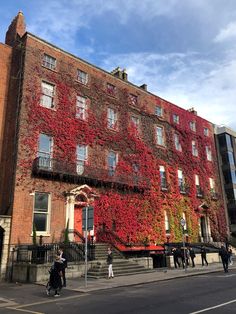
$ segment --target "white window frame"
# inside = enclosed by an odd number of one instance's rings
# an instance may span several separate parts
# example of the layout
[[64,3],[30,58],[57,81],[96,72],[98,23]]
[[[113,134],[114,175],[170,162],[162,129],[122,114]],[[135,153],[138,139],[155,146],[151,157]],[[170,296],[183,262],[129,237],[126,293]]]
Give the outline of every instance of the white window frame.
[[209,129],[205,127],[204,130],[204,136],[209,136]]
[[41,93],[42,91],[40,105],[43,107],[50,109],[54,108],[54,104],[55,90],[55,85],[47,82],[46,81],[42,81],[41,84]]
[[[117,153],[113,151],[109,151],[107,156],[107,160],[109,175],[112,176],[114,175],[117,165],[118,161],[118,153]],[[110,160],[111,154],[115,157],[113,165],[110,165]]]
[[[76,149],[76,171],[78,175],[82,175],[84,172],[85,163],[87,162],[88,158],[88,147],[87,145],[83,145],[77,144]],[[81,155],[80,151],[82,148],[83,152]]]
[[[33,211],[33,215],[32,226],[34,225],[35,221],[35,214],[42,214],[46,215],[46,230],[43,231],[37,230],[37,226],[36,229],[36,234],[39,235],[49,235],[50,230],[50,226],[51,210],[51,194],[46,192],[35,191],[34,194]],[[36,196],[38,194],[47,194],[48,196],[48,201],[47,212],[41,211],[43,210],[35,210]],[[33,227],[32,229],[32,234],[33,232]]]
[[196,122],[194,121],[190,121],[189,124],[190,129],[194,132],[196,132]]
[[209,183],[211,192],[215,192],[215,182],[213,178],[209,177]]
[[179,135],[175,133],[174,132],[174,137],[175,149],[181,152],[182,152],[182,148],[181,144],[179,140]]
[[160,185],[162,189],[166,189],[167,187],[167,181],[165,167],[161,165],[159,166],[160,180]]
[[45,53],[43,57],[43,66],[49,69],[54,70],[56,69],[56,58],[53,57]]
[[177,170],[178,180],[178,185],[181,192],[185,192],[185,179],[183,173],[184,172],[180,169]]
[[79,95],[77,95],[76,100],[76,118],[80,119],[81,120],[86,120],[87,118],[87,98]]
[[179,124],[180,122],[179,115],[175,114],[173,114],[173,121],[175,124]]
[[212,161],[212,151],[210,146],[206,146],[206,156],[208,161]]
[[140,130],[140,118],[136,116],[132,115],[131,118],[131,124],[132,124],[138,133]]
[[116,130],[117,128],[117,113],[114,109],[109,107],[108,109],[107,107],[107,127],[110,129]]
[[81,83],[85,85],[87,85],[88,81],[88,73],[87,73],[84,71],[80,69],[77,69],[77,80]]
[[160,106],[156,106],[155,111],[155,115],[159,117],[163,117],[163,108]]
[[[43,133],[40,133],[39,135],[38,142],[38,146],[37,157],[39,157],[39,166],[40,168],[51,169],[52,167],[53,148],[53,137]],[[44,149],[40,147],[42,142],[41,143],[41,138],[44,137],[47,139],[48,139],[48,144],[49,150],[44,150]]]
[[156,141],[157,145],[164,146],[165,146],[164,128],[165,127],[160,126],[156,126]]
[[184,211],[182,214],[182,217],[185,221],[185,225],[183,227],[184,231],[187,231],[187,223],[186,214]]
[[164,211],[164,216],[165,228],[165,232],[168,234],[170,231],[170,224],[168,215],[165,209]]
[[197,142],[194,140],[192,140],[192,155],[196,157],[198,157],[198,153]]

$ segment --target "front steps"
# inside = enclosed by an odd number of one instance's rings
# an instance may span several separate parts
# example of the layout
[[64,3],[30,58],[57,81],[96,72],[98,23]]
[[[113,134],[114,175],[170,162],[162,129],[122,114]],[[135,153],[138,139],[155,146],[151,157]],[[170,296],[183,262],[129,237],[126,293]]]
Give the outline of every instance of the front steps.
[[[136,274],[144,273],[148,272],[153,271],[152,269],[148,269],[143,266],[139,265],[137,262],[128,260],[129,259],[113,259],[113,269],[114,275],[115,277]],[[92,265],[92,266],[89,270],[87,275],[89,278],[93,278],[97,279],[102,278],[106,278],[108,275],[108,266],[106,262],[107,261],[97,261],[97,263]]]

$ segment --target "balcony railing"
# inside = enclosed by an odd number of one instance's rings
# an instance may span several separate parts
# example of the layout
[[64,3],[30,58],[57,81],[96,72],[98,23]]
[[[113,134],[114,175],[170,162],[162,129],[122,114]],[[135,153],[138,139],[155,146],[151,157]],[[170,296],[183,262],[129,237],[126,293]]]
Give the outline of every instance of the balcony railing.
[[214,200],[218,200],[219,198],[219,196],[217,192],[213,190],[211,190],[210,193],[211,199]]
[[140,192],[150,187],[150,183],[148,179],[144,177],[138,175],[134,173],[132,174],[123,174],[119,173],[114,169],[109,169],[93,167],[87,164],[82,165],[75,162],[69,162],[62,160],[55,159],[43,157],[38,157],[34,160],[33,167],[33,174],[36,176],[51,178],[52,179],[66,182],[88,184],[95,186],[102,186],[113,187],[124,190],[125,189],[131,189]]

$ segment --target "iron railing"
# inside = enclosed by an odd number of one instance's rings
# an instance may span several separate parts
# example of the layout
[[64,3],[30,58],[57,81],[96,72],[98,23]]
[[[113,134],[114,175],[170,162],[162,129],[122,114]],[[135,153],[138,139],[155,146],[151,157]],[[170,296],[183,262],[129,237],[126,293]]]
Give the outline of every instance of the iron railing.
[[142,191],[150,187],[150,180],[136,173],[130,174],[121,173],[115,169],[111,170],[112,169],[99,168],[84,164],[82,168],[80,166],[78,172],[78,164],[75,162],[70,162],[51,158],[43,157],[37,157],[33,163],[33,174],[38,176],[45,177],[50,177],[57,180],[76,183],[83,183],[92,184],[96,186],[105,186],[116,187],[122,189],[130,188],[138,191]]

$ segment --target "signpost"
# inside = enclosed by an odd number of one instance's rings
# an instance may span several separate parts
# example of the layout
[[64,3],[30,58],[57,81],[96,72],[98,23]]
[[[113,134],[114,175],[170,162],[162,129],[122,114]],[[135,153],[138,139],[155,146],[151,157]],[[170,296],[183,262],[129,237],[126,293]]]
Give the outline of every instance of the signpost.
[[93,207],[87,205],[87,206],[82,209],[82,230],[85,231],[85,286],[87,289],[87,272],[88,266],[87,268],[88,260],[87,256],[88,248],[88,230],[92,230],[93,229],[94,219],[94,211]]
[[180,221],[180,223],[182,227],[182,232],[183,236],[182,239],[183,243],[184,257],[184,263],[185,273],[187,270],[186,260],[186,256],[185,241],[184,227],[186,224],[186,222],[184,218],[183,217]]

